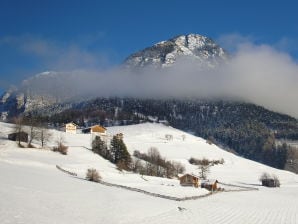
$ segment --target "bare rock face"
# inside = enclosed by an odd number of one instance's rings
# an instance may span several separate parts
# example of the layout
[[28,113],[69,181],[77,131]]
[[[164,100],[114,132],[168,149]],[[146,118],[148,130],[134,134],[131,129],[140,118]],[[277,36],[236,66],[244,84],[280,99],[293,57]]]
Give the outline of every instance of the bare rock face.
[[23,81],[21,85],[17,88],[18,87],[11,87],[8,91],[4,93],[0,99],[0,120],[5,120],[9,117],[12,117],[19,114],[19,113],[28,112],[51,105],[57,102],[54,92],[51,96],[45,91],[45,87],[50,83],[48,81],[52,80],[57,74],[54,72],[45,72],[36,75],[28,79]]
[[124,65],[129,68],[140,68],[148,66],[153,66],[157,68],[171,67],[179,58],[187,57],[195,61],[200,65],[204,66],[215,67],[219,63],[226,60],[228,56],[224,49],[217,45],[214,41],[207,37],[196,34],[189,34],[175,37],[166,41],[162,41],[152,46],[131,55],[125,60]]

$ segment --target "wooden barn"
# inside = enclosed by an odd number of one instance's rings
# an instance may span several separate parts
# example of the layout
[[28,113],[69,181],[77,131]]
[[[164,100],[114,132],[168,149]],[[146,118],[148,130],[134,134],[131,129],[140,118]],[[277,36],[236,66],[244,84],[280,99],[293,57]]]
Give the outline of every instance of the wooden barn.
[[180,185],[183,186],[192,186],[197,188],[199,187],[199,183],[200,179],[199,177],[193,174],[186,174],[184,175],[179,178],[180,180]]
[[14,141],[18,141],[20,140],[22,142],[28,142],[28,134],[25,132],[20,132],[18,133],[12,133],[8,135],[8,139]]
[[97,134],[95,133],[102,134],[106,134],[106,130],[107,130],[106,128],[100,125],[95,125],[90,127],[89,127],[82,130],[82,133],[89,133],[93,134],[91,133]]
[[67,123],[65,126],[65,132],[68,133],[76,134],[77,132],[78,125],[73,122],[69,122],[71,123]]
[[201,186],[201,188],[204,188],[210,191],[216,191],[218,188],[218,181],[216,180],[204,180],[206,181],[202,181]]

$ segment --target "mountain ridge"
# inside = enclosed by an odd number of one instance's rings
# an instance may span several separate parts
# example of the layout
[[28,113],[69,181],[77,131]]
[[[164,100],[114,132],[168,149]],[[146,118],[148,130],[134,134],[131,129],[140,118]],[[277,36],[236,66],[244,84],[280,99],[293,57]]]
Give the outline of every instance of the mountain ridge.
[[162,68],[172,66],[179,58],[187,56],[193,58],[200,66],[204,66],[213,67],[217,65],[221,62],[226,60],[228,56],[227,52],[213,41],[212,39],[201,35],[195,34],[188,34],[186,35],[180,35],[173,38],[167,39],[169,40],[159,42],[150,47],[148,47],[135,53],[134,53],[125,59],[124,64],[126,67],[133,68],[137,68],[149,66],[153,66],[158,68]]

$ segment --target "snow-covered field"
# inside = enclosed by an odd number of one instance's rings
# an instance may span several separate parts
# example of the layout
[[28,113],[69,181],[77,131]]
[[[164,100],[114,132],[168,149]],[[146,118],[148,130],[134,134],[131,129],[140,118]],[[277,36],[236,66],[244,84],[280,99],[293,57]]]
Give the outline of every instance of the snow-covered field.
[[[151,147],[157,147],[161,154],[168,159],[179,161],[186,166],[186,172],[198,173],[196,167],[189,164],[187,160],[191,157],[213,159],[224,159],[225,163],[211,167],[210,177],[226,183],[259,188],[259,191],[228,192],[218,193],[204,198],[179,202],[155,197],[119,188],[106,186],[83,180],[87,168],[96,168],[100,173],[104,181],[145,190],[149,192],[178,197],[203,195],[209,192],[205,190],[179,186],[179,180],[143,176],[136,174],[118,171],[114,165],[84,147],[90,148],[90,135],[78,134],[69,134],[53,131],[54,136],[63,135],[69,148],[69,154],[64,156],[49,150],[20,148],[16,147],[16,143],[6,140],[7,136],[12,130],[10,124],[0,123],[0,223],[125,223],[286,223],[298,223],[298,176],[290,172],[279,170],[236,156],[221,149],[214,145],[208,145],[206,141],[176,129],[158,124],[146,124],[108,128],[108,133],[113,134],[120,132],[124,134],[124,140],[131,155],[135,149],[145,153]],[[267,188],[261,187],[258,178],[264,172],[277,175],[281,181],[281,188]],[[56,164],[69,171],[78,173],[78,177],[70,176],[56,169]],[[173,140],[166,140],[165,134],[173,135]],[[49,145],[54,144],[55,136],[52,141]]]

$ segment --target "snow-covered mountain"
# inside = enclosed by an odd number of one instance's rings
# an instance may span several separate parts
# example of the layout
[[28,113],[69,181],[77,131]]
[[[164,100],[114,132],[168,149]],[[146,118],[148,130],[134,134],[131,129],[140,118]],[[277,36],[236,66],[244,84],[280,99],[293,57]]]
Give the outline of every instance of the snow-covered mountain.
[[187,57],[187,60],[194,60],[198,65],[212,67],[216,66],[219,63],[227,59],[228,55],[225,50],[218,45],[211,39],[207,37],[196,34],[189,34],[187,35],[181,35],[171,39],[164,41],[162,41],[152,46],[140,51],[133,54],[126,59],[124,63],[126,67],[133,68],[138,68],[147,66],[162,67],[168,67],[173,65],[179,58],[183,58]]
[[[28,112],[34,110],[38,110],[54,104],[64,102],[64,101],[74,97],[81,97],[77,87],[81,85],[77,80],[84,80],[84,78],[77,78],[85,75],[74,72],[62,72],[46,71],[33,76],[25,80],[16,88],[9,89],[0,99],[0,118],[4,119],[9,116],[13,116],[21,112]],[[210,38],[196,34],[190,34],[186,35],[181,35],[166,41],[161,41],[153,46],[133,54],[126,59],[123,66],[131,69],[142,68],[148,66],[152,66],[159,68],[169,67],[182,58],[187,61],[192,61],[198,65],[198,67],[213,67],[220,63],[228,58],[228,54]],[[77,82],[77,86],[73,85]]]

